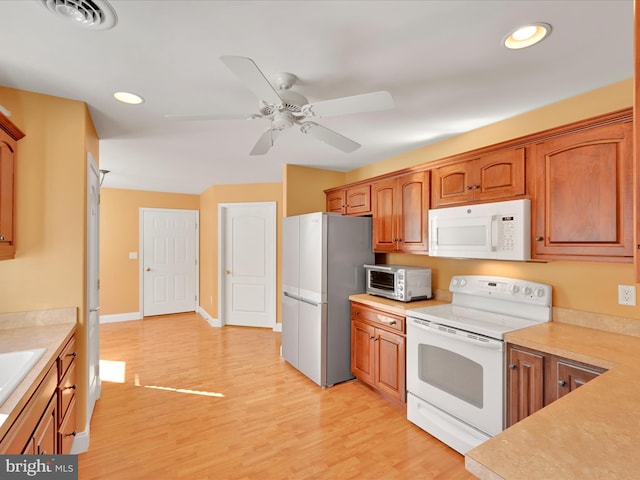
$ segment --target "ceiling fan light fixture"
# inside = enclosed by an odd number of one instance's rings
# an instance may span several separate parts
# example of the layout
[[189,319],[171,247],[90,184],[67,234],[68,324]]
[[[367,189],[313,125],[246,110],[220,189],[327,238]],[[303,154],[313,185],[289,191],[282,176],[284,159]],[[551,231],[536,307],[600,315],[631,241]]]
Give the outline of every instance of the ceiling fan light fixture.
[[143,98],[136,94],[128,92],[121,91],[114,93],[114,97],[119,101],[124,103],[136,105],[144,102]]
[[551,25],[546,23],[539,22],[519,27],[510,33],[503,41],[505,46],[510,49],[520,49],[528,47],[538,43],[547,37],[548,37],[552,30]]

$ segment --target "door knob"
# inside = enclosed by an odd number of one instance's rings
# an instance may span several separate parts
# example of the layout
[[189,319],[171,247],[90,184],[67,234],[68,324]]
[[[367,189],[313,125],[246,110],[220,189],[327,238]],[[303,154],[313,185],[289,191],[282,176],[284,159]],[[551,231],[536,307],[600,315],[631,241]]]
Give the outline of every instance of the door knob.
[[145,269],[147,272],[151,271],[151,269],[152,268],[148,267]]
[[226,269],[225,272],[227,274],[231,274],[231,271],[228,269]]

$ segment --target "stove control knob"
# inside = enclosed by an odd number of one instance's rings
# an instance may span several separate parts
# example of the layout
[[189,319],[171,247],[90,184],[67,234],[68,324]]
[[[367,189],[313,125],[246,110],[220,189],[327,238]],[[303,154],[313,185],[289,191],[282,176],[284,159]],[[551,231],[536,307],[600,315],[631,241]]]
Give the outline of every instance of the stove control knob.
[[527,296],[531,294],[532,290],[530,286],[525,286],[522,290],[522,294]]
[[542,288],[537,288],[534,293],[536,297],[541,297],[545,296],[545,290]]
[[513,294],[516,294],[519,290],[519,289],[518,285],[513,284],[509,287],[509,291]]
[[455,276],[452,280],[452,285],[453,287],[457,287],[459,283],[458,279]]
[[465,279],[463,278],[461,279],[460,279],[459,283],[460,287],[464,287],[466,284],[467,283]]

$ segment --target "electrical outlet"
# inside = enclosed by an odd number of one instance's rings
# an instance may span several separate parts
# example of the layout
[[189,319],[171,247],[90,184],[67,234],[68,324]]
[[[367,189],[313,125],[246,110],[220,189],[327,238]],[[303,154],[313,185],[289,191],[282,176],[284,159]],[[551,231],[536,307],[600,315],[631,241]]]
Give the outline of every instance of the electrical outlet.
[[636,287],[632,285],[618,285],[618,303],[622,305],[626,305],[635,306],[636,304]]

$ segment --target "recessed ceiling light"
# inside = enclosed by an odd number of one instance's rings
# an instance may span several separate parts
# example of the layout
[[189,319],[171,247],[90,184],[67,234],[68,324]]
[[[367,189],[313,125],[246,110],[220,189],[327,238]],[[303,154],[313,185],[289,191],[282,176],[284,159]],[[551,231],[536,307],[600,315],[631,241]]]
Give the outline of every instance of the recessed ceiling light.
[[551,33],[551,25],[544,23],[535,23],[523,26],[522,26],[510,33],[504,40],[504,45],[510,49],[519,49],[531,46],[541,41]]
[[114,92],[114,97],[118,100],[124,103],[131,104],[140,104],[144,102],[143,98],[135,94],[128,92]]

